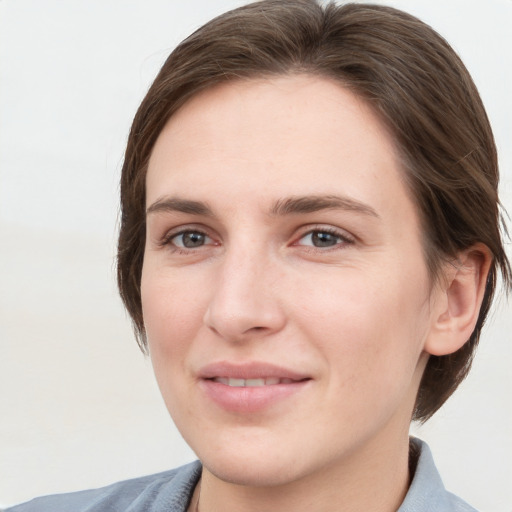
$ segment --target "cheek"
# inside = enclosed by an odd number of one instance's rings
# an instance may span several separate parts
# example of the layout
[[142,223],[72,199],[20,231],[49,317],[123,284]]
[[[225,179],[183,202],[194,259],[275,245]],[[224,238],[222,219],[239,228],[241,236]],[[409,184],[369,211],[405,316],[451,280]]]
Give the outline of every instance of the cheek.
[[326,279],[322,287],[322,280],[316,280],[315,287],[309,287],[295,297],[301,297],[301,305],[297,309],[297,321],[300,330],[307,333],[307,338],[314,339],[327,364],[335,374],[337,385],[354,385],[363,381],[370,385],[372,381],[386,383],[386,387],[393,386],[393,382],[411,378],[421,353],[429,322],[427,298],[428,294],[427,281],[422,277],[411,279],[403,272],[386,272],[381,271],[364,277],[356,271],[340,273],[340,279]]
[[152,273],[146,270],[142,275],[141,288],[141,295],[143,315],[148,343],[149,352],[156,380],[167,408],[176,423],[180,425],[182,416],[194,418],[195,412],[191,404],[179,398],[190,396],[192,380],[184,377],[188,375],[187,359],[192,341],[197,335],[197,331],[202,324],[202,314],[197,291],[193,293],[194,287],[188,286],[184,283],[176,283],[172,276],[161,272]]
[[150,353],[158,377],[158,369],[161,364],[180,364],[187,347],[202,324],[203,310],[201,303],[201,295],[193,284],[187,281],[183,282],[177,281],[174,275],[163,272],[154,272],[145,269],[142,274],[141,287],[141,298],[143,315]]

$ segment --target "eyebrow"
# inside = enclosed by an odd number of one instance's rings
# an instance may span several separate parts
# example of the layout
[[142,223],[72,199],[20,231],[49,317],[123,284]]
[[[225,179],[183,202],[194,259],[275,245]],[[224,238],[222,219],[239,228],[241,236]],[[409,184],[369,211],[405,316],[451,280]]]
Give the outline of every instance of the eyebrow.
[[348,197],[333,195],[322,196],[313,195],[311,196],[300,196],[287,198],[279,200],[275,203],[271,210],[271,214],[281,216],[291,214],[299,214],[310,213],[322,210],[334,209],[351,211],[378,218],[380,217],[374,208],[364,203]]
[[160,212],[179,212],[187,214],[191,214],[212,217],[214,216],[212,211],[206,203],[202,202],[174,197],[166,197],[157,200],[150,206],[146,209],[146,215],[151,213]]
[[[333,195],[313,195],[309,196],[295,196],[278,200],[274,204],[270,210],[270,216],[283,216],[297,214],[303,214],[332,209],[351,211],[378,218],[381,218],[376,211],[370,206],[362,202],[348,197]],[[175,197],[164,197],[156,201],[146,209],[146,214],[158,212],[177,212],[210,217],[214,217],[213,211],[207,203]]]

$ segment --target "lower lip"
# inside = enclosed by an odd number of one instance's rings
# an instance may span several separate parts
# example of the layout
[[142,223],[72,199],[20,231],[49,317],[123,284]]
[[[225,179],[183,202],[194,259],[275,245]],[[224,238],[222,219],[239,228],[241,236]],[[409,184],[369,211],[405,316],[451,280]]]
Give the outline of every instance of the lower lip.
[[270,407],[276,403],[291,397],[305,388],[311,380],[306,380],[289,383],[264,386],[244,387],[233,387],[208,379],[204,379],[200,381],[200,385],[206,396],[223,409],[229,412],[249,413],[259,412]]

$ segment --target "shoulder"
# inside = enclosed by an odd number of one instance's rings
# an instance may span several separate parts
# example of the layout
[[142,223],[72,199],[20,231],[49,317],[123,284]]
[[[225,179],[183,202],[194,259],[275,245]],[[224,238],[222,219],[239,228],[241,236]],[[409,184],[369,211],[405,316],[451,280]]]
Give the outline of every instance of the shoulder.
[[408,492],[403,503],[397,512],[477,512],[474,508],[458,497],[446,490],[436,467],[430,450],[427,444],[419,439],[411,438],[411,444],[417,454],[417,460],[413,478]]
[[197,461],[173,470],[120,482],[101,488],[63,494],[53,495],[37,498],[29,502],[9,508],[5,512],[124,512],[185,512],[188,503],[201,472],[201,464]]

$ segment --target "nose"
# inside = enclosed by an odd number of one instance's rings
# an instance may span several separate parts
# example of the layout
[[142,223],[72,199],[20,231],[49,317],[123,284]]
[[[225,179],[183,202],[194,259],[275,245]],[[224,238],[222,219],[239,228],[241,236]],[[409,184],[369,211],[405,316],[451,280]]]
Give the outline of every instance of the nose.
[[285,326],[286,318],[278,297],[278,291],[281,285],[277,270],[269,261],[263,257],[241,251],[234,251],[223,258],[214,280],[213,292],[204,317],[205,324],[219,336],[230,342],[239,342],[255,338],[260,338],[279,331]]

